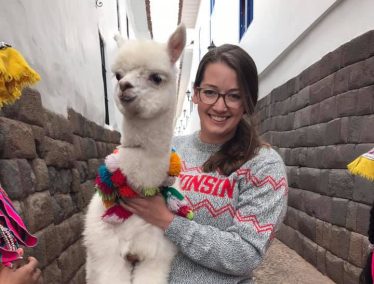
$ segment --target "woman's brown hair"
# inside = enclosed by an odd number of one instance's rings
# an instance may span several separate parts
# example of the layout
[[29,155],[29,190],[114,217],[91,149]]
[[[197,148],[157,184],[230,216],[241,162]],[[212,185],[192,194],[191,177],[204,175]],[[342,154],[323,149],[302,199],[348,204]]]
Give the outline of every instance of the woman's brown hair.
[[203,172],[209,172],[218,170],[223,174],[227,176],[241,167],[246,162],[255,156],[259,148],[265,144],[260,140],[254,121],[254,112],[258,97],[258,77],[256,65],[248,53],[238,46],[229,44],[225,44],[215,48],[206,53],[200,62],[197,72],[194,84],[194,88],[200,87],[205,71],[207,65],[213,63],[220,62],[225,64],[235,71],[237,75],[239,90],[243,100],[245,114],[238,125],[234,136],[222,145],[219,151],[212,155],[203,165]]

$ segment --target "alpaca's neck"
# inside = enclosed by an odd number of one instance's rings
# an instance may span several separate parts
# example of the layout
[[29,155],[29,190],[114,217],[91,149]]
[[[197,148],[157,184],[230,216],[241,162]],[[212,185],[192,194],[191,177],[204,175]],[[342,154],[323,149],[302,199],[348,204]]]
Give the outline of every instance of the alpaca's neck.
[[174,110],[163,113],[155,118],[150,119],[128,118],[124,118],[123,127],[123,132],[122,146],[128,148],[141,148],[138,150],[143,150],[147,153],[151,153],[154,155],[169,155],[172,136],[173,134],[173,124]]

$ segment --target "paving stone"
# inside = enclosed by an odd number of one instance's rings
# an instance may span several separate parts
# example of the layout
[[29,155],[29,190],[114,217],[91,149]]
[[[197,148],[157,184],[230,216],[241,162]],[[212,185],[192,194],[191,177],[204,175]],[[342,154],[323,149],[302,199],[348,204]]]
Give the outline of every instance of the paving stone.
[[370,205],[373,203],[374,199],[374,185],[372,181],[367,180],[367,179],[357,175],[355,175],[354,178],[353,200],[362,203],[366,203],[364,204]]
[[45,121],[43,116],[44,110],[42,104],[40,93],[36,90],[27,87],[22,90],[22,95],[14,104],[4,106],[2,110],[3,110],[4,116],[8,118],[24,122],[28,124],[37,125],[43,127]]
[[348,208],[348,204],[349,200],[340,198],[333,197],[332,200],[332,212],[331,210],[332,216],[332,221],[331,219],[332,224],[343,227],[345,226],[346,222]]
[[348,261],[358,267],[363,267],[365,264],[364,257],[363,259],[364,239],[365,238],[363,235],[353,232],[352,231],[350,237],[349,250]]
[[351,263],[345,262],[343,267],[344,269],[344,275],[343,280],[345,284],[354,284],[359,283],[359,278],[361,273],[361,269],[350,264]]
[[[298,215],[299,215],[298,230],[306,237],[312,241],[316,241],[316,218],[310,216],[305,213],[300,211]],[[315,259],[314,262],[315,264]]]
[[37,192],[27,198],[24,202],[25,212],[29,212],[25,216],[25,220],[27,220],[28,226],[31,232],[35,232],[47,226],[53,222],[53,213],[52,204],[49,192]]
[[63,141],[57,140],[47,137],[45,137],[45,141],[44,146],[42,152],[42,157],[45,161],[48,166],[55,166],[59,168],[71,168],[75,159],[75,154],[73,145],[69,143]]
[[328,251],[326,253],[326,270],[327,274],[331,279],[337,283],[343,283],[344,267],[343,269],[344,264],[343,260],[335,256]]
[[329,185],[328,183],[329,196],[338,197],[348,199],[352,199],[353,191],[353,184],[354,180],[352,175],[347,171],[349,170],[331,170],[329,174]]
[[343,228],[333,225],[331,229],[330,250],[334,255],[345,260],[348,260],[349,249],[350,239],[350,232],[344,228]]
[[354,63],[360,61],[367,59],[371,54],[372,49],[374,49],[370,46],[371,40],[371,32],[367,32],[362,35],[357,37],[346,43],[342,46],[339,48],[342,50],[341,57],[341,66],[346,66]]
[[17,200],[22,199],[35,191],[34,181],[35,177],[30,166],[26,160],[22,159],[14,159],[10,160],[0,160],[0,180],[2,185],[9,196],[10,200]]
[[0,148],[0,158],[12,159],[13,158],[21,158],[32,159],[36,157],[36,149],[32,130],[31,126],[24,123],[2,117],[0,117],[0,130],[2,142],[2,148]]
[[50,182],[50,191],[52,195],[53,195],[57,193],[69,193],[71,188],[73,177],[70,169],[57,169],[53,167],[48,167],[49,178]]
[[334,81],[334,74],[332,74],[315,83],[310,87],[310,103],[311,105],[325,100],[333,95]]
[[337,104],[337,100],[335,96],[333,97],[327,98],[327,99],[323,101],[320,105],[319,121],[322,122],[327,122],[334,119],[338,116],[337,113],[338,109]]
[[374,84],[370,86],[359,89],[358,96],[357,94],[357,99],[356,110],[355,115],[366,115],[374,113]]
[[32,166],[34,174],[35,174],[36,180],[35,190],[38,191],[43,191],[48,189],[49,187],[49,180],[48,169],[44,160],[40,159],[34,159],[32,162]]
[[81,241],[78,241],[63,252],[62,253],[59,257],[57,261],[59,266],[63,272],[62,276],[62,280],[65,284],[66,283],[73,277],[74,277],[75,272],[84,264],[85,260],[84,256],[85,252]]
[[45,113],[45,125],[46,135],[51,138],[58,140],[61,140],[70,143],[74,142],[73,141],[73,135],[71,127],[71,125],[68,120],[64,117],[50,111],[46,110]]
[[55,284],[63,283],[62,282],[62,272],[58,266],[57,263],[57,261],[54,261],[45,268],[42,275],[44,283]]
[[363,204],[358,203],[357,208],[357,229],[356,227],[357,232],[366,236],[368,236],[369,221],[370,217],[370,212],[371,206],[370,206]]
[[368,86],[374,84],[374,57],[372,57],[365,60],[366,61],[361,61],[351,65],[352,67],[349,78],[349,84],[348,82],[349,89],[357,89]]

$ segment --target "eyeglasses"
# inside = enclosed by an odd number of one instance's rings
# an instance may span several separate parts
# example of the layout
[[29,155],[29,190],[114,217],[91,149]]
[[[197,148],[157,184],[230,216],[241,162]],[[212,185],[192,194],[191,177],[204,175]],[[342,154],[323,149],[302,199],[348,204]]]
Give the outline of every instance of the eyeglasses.
[[227,108],[239,108],[242,104],[242,99],[240,93],[237,91],[233,91],[226,93],[220,93],[216,90],[211,88],[205,88],[199,87],[197,88],[200,100],[205,104],[212,105],[213,105],[218,101],[220,97],[222,97]]

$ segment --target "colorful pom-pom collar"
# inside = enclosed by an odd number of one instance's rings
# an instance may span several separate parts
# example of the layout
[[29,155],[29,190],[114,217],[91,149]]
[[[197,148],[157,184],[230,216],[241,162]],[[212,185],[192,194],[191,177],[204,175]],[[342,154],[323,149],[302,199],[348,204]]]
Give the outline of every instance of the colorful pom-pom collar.
[[[98,174],[95,181],[95,187],[98,193],[101,197],[106,210],[102,217],[105,222],[112,223],[121,223],[133,214],[120,205],[120,200],[137,197],[138,195],[127,182],[127,178],[121,171],[119,168],[119,163],[118,150],[116,149],[113,153],[107,156],[105,160],[105,164],[101,165],[98,170]],[[152,187],[142,189],[142,194],[145,196],[153,196],[161,192],[169,209],[173,212],[178,215],[192,220],[194,215],[192,210],[188,203],[184,198],[184,197],[178,190],[171,186],[181,171],[181,162],[180,158],[173,148],[170,154],[170,161],[168,173],[169,177],[166,186],[160,188]]]

